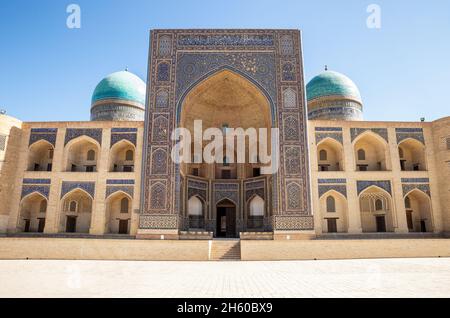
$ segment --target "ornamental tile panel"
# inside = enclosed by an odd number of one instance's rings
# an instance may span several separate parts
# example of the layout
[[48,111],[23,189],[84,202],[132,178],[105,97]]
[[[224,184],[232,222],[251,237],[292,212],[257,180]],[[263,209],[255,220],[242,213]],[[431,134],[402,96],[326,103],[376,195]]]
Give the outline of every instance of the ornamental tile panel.
[[66,130],[65,141],[65,145],[72,140],[77,138],[81,136],[86,136],[90,137],[95,140],[101,145],[102,143],[102,129],[100,128],[67,128]]

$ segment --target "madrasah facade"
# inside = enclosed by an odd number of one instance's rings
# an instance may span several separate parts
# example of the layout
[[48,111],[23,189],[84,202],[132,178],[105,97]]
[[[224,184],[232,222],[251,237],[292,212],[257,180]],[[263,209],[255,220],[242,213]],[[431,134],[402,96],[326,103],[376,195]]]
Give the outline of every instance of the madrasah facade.
[[[0,232],[7,236],[80,237],[118,237],[132,239],[173,240],[226,238],[282,240],[298,240],[322,237],[440,237],[450,233],[450,116],[431,122],[372,122],[363,120],[363,101],[356,85],[345,75],[327,70],[304,85],[300,32],[296,30],[152,30],[151,34],[147,84],[129,71],[116,72],[101,80],[93,92],[90,122],[24,122],[6,115],[0,115]],[[174,128],[183,127],[192,131],[194,120],[202,120],[204,128],[278,128],[280,162],[277,174],[263,175],[260,162],[236,163],[228,157],[221,163],[174,163],[170,156],[174,143],[170,137]]]

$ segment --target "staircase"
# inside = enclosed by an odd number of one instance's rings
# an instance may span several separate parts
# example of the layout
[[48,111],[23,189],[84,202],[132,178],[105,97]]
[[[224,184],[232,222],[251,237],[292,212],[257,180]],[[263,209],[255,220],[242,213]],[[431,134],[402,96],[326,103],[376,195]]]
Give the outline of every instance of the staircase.
[[241,259],[240,240],[211,240],[210,256],[210,260],[215,261],[236,261]]

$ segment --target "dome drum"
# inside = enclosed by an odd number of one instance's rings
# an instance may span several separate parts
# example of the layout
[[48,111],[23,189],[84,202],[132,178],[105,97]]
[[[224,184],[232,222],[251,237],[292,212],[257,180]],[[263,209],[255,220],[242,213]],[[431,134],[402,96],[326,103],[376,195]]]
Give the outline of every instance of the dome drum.
[[113,73],[109,75],[100,82],[95,89],[92,97],[91,112],[91,121],[140,121],[144,120],[145,110],[145,102],[146,84],[137,76],[127,71]]
[[335,120],[358,121],[363,120],[363,103],[358,88],[349,78],[342,74],[331,71],[326,71],[312,79],[306,86],[308,103],[308,118],[311,120]]

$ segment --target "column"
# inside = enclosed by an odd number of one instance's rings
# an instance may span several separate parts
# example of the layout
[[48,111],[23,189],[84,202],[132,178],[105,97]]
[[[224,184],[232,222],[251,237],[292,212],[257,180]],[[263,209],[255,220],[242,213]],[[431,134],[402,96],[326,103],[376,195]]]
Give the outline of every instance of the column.
[[401,171],[400,160],[397,141],[395,128],[391,126],[388,130],[388,144],[390,155],[391,160],[392,178],[391,182],[392,184],[392,201],[391,211],[393,220],[394,228],[395,233],[407,233],[409,232],[407,224],[402,185],[401,178]]
[[106,202],[105,198],[106,188],[106,180],[108,176],[108,170],[109,156],[111,133],[111,128],[106,128],[102,130],[102,142],[100,151],[100,155],[97,161],[97,178],[95,186],[95,194],[92,211],[91,222],[90,234],[95,235],[105,235],[106,219]]
[[347,177],[347,201],[348,233],[353,234],[358,234],[362,233],[361,220],[360,206],[359,197],[357,191],[357,187],[356,168],[353,145],[351,140],[350,131],[350,127],[343,127],[343,145],[344,157],[345,173]]

